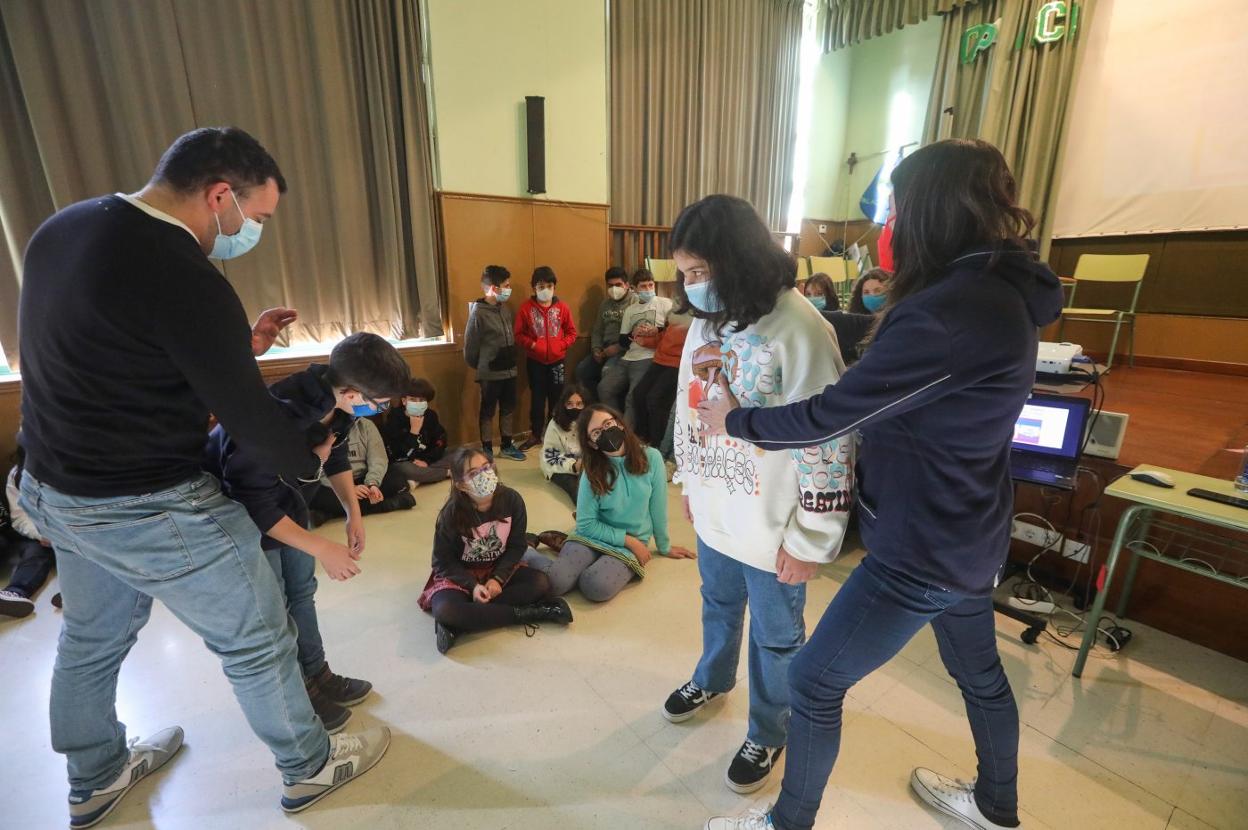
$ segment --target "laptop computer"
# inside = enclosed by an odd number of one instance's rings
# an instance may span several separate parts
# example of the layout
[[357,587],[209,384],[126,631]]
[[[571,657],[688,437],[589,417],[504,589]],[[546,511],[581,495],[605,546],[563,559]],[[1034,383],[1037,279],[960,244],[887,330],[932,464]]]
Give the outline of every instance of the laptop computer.
[[1073,491],[1091,402],[1086,398],[1056,395],[1033,394],[1026,403],[1016,421],[1011,454],[1011,478],[1016,481]]

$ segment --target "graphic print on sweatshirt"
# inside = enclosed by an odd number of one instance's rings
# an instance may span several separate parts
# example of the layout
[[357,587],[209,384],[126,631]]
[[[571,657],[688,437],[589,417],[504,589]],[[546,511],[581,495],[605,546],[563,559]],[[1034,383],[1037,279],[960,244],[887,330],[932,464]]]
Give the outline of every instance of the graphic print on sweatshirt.
[[[552,305],[548,310],[535,305],[530,310],[530,320],[535,338],[540,339],[547,336],[547,327],[549,323],[549,336],[556,339],[562,337],[562,328],[561,319],[556,306]],[[549,318],[547,315],[553,312]]]
[[[782,403],[784,392],[782,372],[775,351],[767,337],[751,332],[742,332],[721,340],[711,340],[694,350],[691,356],[692,375],[687,394],[687,432],[675,447],[677,468],[709,484],[721,483],[730,494],[744,493],[760,496],[761,479],[756,463],[766,452],[746,441],[722,435],[707,437],[701,435],[697,407],[702,401],[722,398],[721,374],[728,379],[729,387],[741,406],[758,407]],[[796,464],[802,509],[812,513],[847,512],[852,504],[853,476],[850,439],[789,451]]]
[[465,547],[461,560],[466,564],[472,565],[492,563],[499,559],[505,550],[511,529],[512,519],[509,517],[501,520],[486,522],[473,529],[473,539],[464,539]]

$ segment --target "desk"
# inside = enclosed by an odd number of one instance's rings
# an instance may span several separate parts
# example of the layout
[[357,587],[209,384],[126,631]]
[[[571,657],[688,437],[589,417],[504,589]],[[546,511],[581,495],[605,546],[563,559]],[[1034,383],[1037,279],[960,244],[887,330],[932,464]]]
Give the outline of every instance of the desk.
[[[1234,531],[1248,532],[1248,510],[1186,495],[1189,489],[1198,488],[1243,497],[1229,481],[1143,464],[1135,470],[1160,470],[1173,478],[1175,488],[1169,489],[1137,481],[1125,475],[1106,488],[1105,493],[1134,503],[1123,514],[1118,524],[1107,562],[1105,581],[1089,614],[1087,627],[1072,673],[1076,678],[1081,676],[1088,654],[1096,638],[1097,629],[1120,556],[1124,551],[1132,555],[1117,608],[1117,617],[1124,618],[1139,561],[1143,557],[1248,590],[1248,543],[1177,524],[1160,517],[1167,515]],[[1167,555],[1167,548],[1178,548],[1183,555]]]

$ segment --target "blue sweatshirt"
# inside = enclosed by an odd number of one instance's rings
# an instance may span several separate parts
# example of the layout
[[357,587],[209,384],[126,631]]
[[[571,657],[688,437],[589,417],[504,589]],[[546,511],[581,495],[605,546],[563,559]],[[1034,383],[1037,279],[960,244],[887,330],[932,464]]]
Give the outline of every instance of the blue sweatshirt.
[[811,446],[859,429],[862,436],[857,472],[862,539],[872,557],[908,576],[964,595],[989,595],[1007,554],[1012,508],[1009,456],[1014,424],[1034,384],[1039,327],[1052,322],[1059,316],[1064,297],[1055,274],[1027,252],[1012,251],[990,266],[990,252],[973,252],[953,260],[943,280],[901,301],[891,310],[861,361],[819,396],[783,407],[737,409],[727,419],[727,432],[770,450]]
[[[264,536],[261,546],[266,550],[279,548],[282,544],[266,535],[284,516],[303,527],[307,527],[309,514],[302,488],[314,490],[317,484],[283,480],[264,453],[251,446],[240,444],[218,424],[210,434],[205,452],[204,469],[221,480],[224,494],[243,505]],[[336,400],[333,390],[324,378],[327,366],[314,364],[305,370],[295,373],[271,386],[269,391],[280,407],[307,435],[308,447],[314,447],[324,441],[331,430],[339,437],[324,467],[325,476],[351,470],[346,437],[355,419],[344,412],[335,411],[328,428],[320,421],[335,408]]]

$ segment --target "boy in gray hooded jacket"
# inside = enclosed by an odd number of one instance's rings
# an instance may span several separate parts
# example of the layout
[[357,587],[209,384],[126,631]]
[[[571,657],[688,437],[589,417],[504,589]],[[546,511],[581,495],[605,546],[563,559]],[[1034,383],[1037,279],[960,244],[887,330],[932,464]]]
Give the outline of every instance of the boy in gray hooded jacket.
[[493,459],[492,424],[495,408],[499,410],[501,443],[500,454],[509,459],[522,461],[526,456],[512,444],[513,417],[517,401],[517,376],[513,313],[506,304],[511,295],[510,272],[502,266],[489,264],[484,270],[481,281],[484,296],[472,304],[464,338],[464,353],[467,364],[477,372],[477,381],[481,387],[481,401],[479,418],[482,450]]

